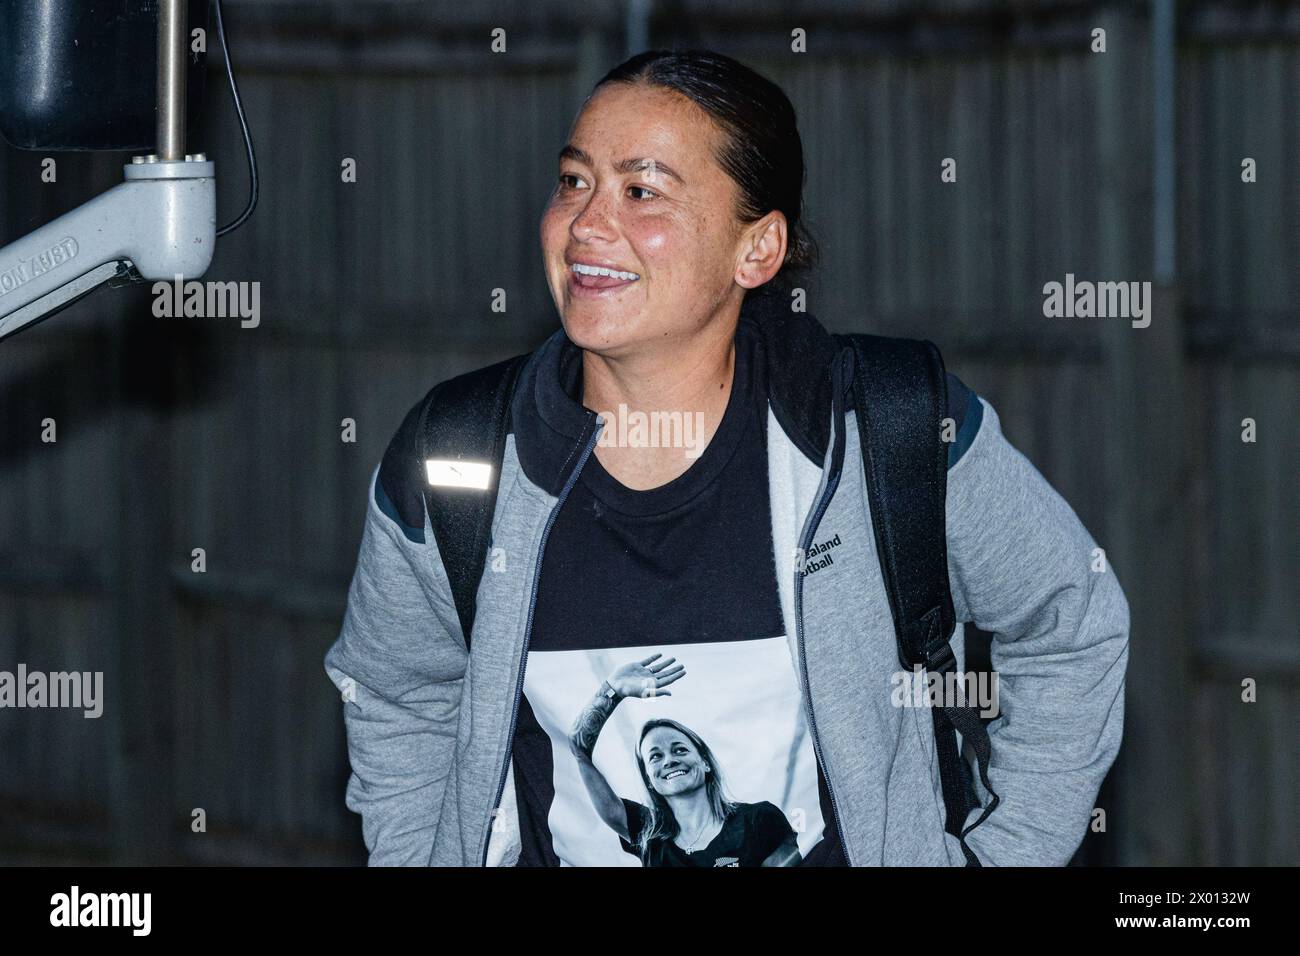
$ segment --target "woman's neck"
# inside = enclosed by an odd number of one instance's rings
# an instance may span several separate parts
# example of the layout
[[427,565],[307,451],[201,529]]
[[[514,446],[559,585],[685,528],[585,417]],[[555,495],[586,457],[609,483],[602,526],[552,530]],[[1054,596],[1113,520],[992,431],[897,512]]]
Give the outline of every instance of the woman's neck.
[[689,844],[694,839],[693,849],[699,849],[700,840],[717,822],[705,787],[700,787],[687,794],[670,795],[665,797],[672,811],[678,826],[678,833],[675,839],[680,842],[684,841]]
[[680,415],[682,426],[673,432],[687,439],[666,445],[658,441],[640,442],[610,431],[614,422],[607,421],[602,439],[594,451],[603,468],[621,484],[638,491],[662,486],[685,472],[702,453],[721,422],[729,400],[735,365],[734,323],[717,330],[708,329],[677,347],[666,347],[625,357],[609,358],[583,351],[583,405],[617,421],[621,404],[629,415],[641,411],[651,423],[645,434],[660,434],[653,413]]

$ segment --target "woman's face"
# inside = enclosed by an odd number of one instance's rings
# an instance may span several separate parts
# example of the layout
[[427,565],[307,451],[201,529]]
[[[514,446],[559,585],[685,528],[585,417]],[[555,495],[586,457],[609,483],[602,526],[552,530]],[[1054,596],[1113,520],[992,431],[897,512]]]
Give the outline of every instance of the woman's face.
[[[559,162],[559,179],[541,221],[541,239],[548,283],[567,335],[577,346],[614,357],[646,344],[686,338],[720,315],[729,296],[735,296],[737,310],[745,289],[761,285],[777,271],[785,254],[785,219],[776,211],[755,223],[741,224],[735,217],[739,188],[715,160],[724,135],[702,109],[679,93],[655,87],[610,83],[593,94],[575,122]],[[574,264],[617,270],[622,276],[595,278],[574,273]],[[759,261],[752,255],[755,239],[765,233]]]
[[687,793],[705,785],[708,766],[688,737],[672,727],[658,726],[649,731],[642,740],[641,753],[647,774],[657,792],[665,796]]

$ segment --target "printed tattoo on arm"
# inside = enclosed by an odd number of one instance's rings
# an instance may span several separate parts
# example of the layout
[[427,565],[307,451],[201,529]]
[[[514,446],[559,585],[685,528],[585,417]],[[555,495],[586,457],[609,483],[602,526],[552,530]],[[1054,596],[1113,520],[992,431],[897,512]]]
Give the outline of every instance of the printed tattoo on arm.
[[570,744],[576,756],[579,752],[588,758],[592,756],[599,733],[617,705],[618,697],[610,698],[598,691],[576,720],[570,736]]

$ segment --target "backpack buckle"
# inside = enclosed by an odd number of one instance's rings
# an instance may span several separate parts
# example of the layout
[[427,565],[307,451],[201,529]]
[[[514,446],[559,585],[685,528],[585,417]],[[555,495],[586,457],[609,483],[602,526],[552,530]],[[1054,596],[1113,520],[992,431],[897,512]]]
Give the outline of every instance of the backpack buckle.
[[932,649],[927,655],[924,665],[927,672],[944,673],[955,668],[956,664],[955,654],[949,642],[945,640],[942,645]]
[[956,662],[955,654],[950,643],[951,633],[943,634],[941,608],[935,607],[926,613],[917,623],[920,640],[912,645],[921,647],[920,657],[923,665],[928,672],[942,673],[955,668]]

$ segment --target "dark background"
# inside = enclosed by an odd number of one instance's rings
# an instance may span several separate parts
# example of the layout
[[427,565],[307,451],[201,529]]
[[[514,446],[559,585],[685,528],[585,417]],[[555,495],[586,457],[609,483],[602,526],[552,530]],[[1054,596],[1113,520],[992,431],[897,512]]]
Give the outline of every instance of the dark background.
[[[338,629],[361,530],[368,478],[403,413],[436,381],[536,346],[558,324],[542,272],[537,229],[566,131],[594,81],[633,50],[706,45],[742,59],[782,85],[797,107],[808,165],[808,219],[825,257],[808,306],[832,330],[925,336],[940,344],[950,368],[997,407],[1008,435],[1073,505],[1118,572],[1134,612],[1124,748],[1101,796],[1108,830],[1088,836],[1077,862],[1115,864],[1297,864],[1300,515],[1294,496],[1300,438],[1300,268],[1300,4],[1183,1],[1166,31],[1148,3],[839,0],[819,2],[498,2],[227,0],[227,26],[261,165],[264,196],[253,220],[220,243],[207,279],[261,282],[261,326],[242,330],[237,319],[154,319],[148,286],[103,291],[0,346],[0,669],[104,671],[106,712],[0,710],[0,862],[362,863],[359,819],[342,806],[347,767],[340,703],[321,662]],[[41,183],[40,154],[0,146],[0,243],[12,241],[119,181],[126,154],[57,153],[58,183]],[[1042,285],[1065,277],[1155,284],[1153,325],[1134,330],[1126,319],[1044,319]],[[242,149],[212,30],[204,120],[187,145],[216,159],[221,223],[246,200]],[[806,29],[809,53],[790,53],[793,28]],[[944,157],[958,160],[958,182],[939,181]],[[1241,703],[1241,680],[1258,681],[1258,703]],[[45,417],[57,419],[58,443],[40,442]],[[1258,182],[1241,182],[1242,158],[1257,160]],[[507,53],[489,52],[493,28],[506,30]],[[356,159],[357,183],[340,182],[342,159]],[[207,833],[190,832],[192,809],[206,810]],[[207,550],[207,573],[189,570],[195,547]],[[1242,419],[1257,421],[1258,442],[1242,443]],[[1107,53],[1089,52],[1096,27],[1106,29]],[[342,419],[356,420],[357,442],[340,441]],[[494,289],[506,290],[507,312],[491,311]]]

